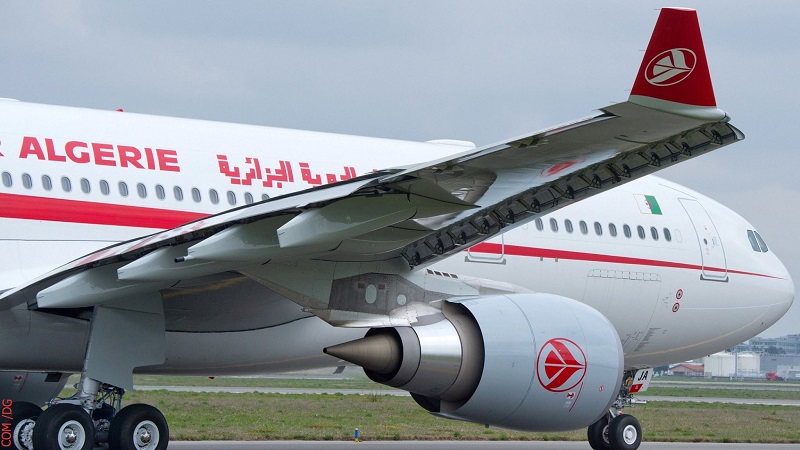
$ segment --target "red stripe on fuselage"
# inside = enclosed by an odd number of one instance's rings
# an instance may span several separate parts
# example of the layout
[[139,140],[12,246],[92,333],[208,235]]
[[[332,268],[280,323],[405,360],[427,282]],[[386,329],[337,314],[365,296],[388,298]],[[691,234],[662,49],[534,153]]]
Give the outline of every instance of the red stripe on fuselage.
[[[53,221],[101,225],[164,229],[170,229],[208,216],[210,214],[145,207],[21,195],[15,194],[0,193],[0,218]],[[485,242],[472,247],[470,251],[476,253],[503,254],[513,256],[538,257],[635,265],[640,265],[720,272],[725,272],[725,269],[701,266],[693,264],[620,256],[511,245],[504,245]],[[727,269],[728,273],[739,274],[781,279],[782,278],[768,275]]]
[[52,198],[1,193],[0,198],[0,217],[6,218],[103,225],[163,229],[170,229],[207,216],[209,214],[154,208]]
[[712,267],[686,263],[640,258],[571,251],[552,249],[492,243],[483,242],[470,248],[470,253],[483,253],[514,256],[535,257],[597,262],[674,268],[696,270],[703,270],[711,272],[725,272],[735,274],[750,275],[771,278],[781,278],[763,274]]

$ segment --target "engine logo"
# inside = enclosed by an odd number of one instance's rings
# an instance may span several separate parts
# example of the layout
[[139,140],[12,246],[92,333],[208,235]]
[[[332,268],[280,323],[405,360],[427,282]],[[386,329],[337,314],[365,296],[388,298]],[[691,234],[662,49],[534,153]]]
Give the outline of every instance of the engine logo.
[[695,67],[697,59],[696,55],[692,50],[684,48],[674,48],[660,53],[649,62],[644,73],[647,82],[655,86],[668,86],[676,84],[687,78],[691,73]]
[[586,357],[581,348],[574,342],[565,338],[555,338],[546,342],[541,348],[537,357],[537,377],[540,384],[547,390],[553,392],[565,392],[575,387],[583,380],[586,370]]

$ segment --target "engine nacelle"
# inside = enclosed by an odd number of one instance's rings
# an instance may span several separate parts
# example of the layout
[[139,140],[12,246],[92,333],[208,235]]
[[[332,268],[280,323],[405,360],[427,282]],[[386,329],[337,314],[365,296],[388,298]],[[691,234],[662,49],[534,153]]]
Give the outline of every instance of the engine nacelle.
[[325,349],[330,354],[362,366],[369,377],[375,381],[409,391],[417,402],[431,413],[445,417],[529,431],[553,431],[577,429],[588,426],[606,412],[616,398],[623,376],[623,353],[618,333],[603,315],[589,306],[568,298],[549,294],[514,294],[460,299],[444,303],[441,320],[412,327],[371,329],[365,338]]
[[46,402],[59,395],[66,384],[69,374],[40,372],[10,371],[0,371],[0,399],[14,402],[23,401],[32,403],[38,406],[43,406]]

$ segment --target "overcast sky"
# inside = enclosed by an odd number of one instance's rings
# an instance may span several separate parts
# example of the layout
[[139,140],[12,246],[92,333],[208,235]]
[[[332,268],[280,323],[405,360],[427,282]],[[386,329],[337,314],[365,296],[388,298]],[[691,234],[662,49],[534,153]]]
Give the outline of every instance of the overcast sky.
[[[596,108],[626,100],[662,3],[650,1],[585,2],[421,1],[385,2],[145,1],[128,2],[0,2],[0,96],[26,101],[177,116],[413,140],[464,139],[483,145],[588,115]],[[755,225],[772,249],[787,265],[796,283],[800,283],[800,212],[800,164],[798,106],[800,102],[800,2],[685,1],[681,5],[698,9],[718,104],[748,137],[742,142],[661,172],[663,176],[704,193],[735,210]],[[764,336],[800,333],[800,302],[796,302],[789,314]]]

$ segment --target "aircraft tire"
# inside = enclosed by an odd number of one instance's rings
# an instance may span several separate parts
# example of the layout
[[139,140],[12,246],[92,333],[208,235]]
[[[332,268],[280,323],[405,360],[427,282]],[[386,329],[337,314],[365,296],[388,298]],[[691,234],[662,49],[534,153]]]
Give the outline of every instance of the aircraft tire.
[[169,430],[166,420],[161,412],[153,406],[142,404],[132,404],[120,410],[112,420],[109,432],[109,448],[117,450],[166,450],[169,439]]
[[10,406],[11,410],[10,414],[6,413],[5,408],[2,416],[0,416],[0,422],[4,431],[10,429],[11,433],[10,443],[5,436],[0,444],[4,449],[6,447],[18,450],[28,450],[32,447],[31,436],[31,432],[37,418],[42,413],[42,409],[33,403],[19,401],[21,402],[15,402]]
[[94,423],[84,409],[79,406],[71,404],[56,404],[45,410],[39,417],[33,431],[33,445],[36,450],[92,450],[94,446],[94,436],[95,432]]
[[638,421],[634,416],[626,414],[620,414],[611,421],[609,425],[608,434],[611,449],[616,450],[635,450],[639,448],[642,438],[642,432],[641,427]]
[[587,436],[589,444],[593,450],[607,450],[611,449],[608,435],[609,425],[607,414],[602,416],[599,420],[594,423],[587,428]]

